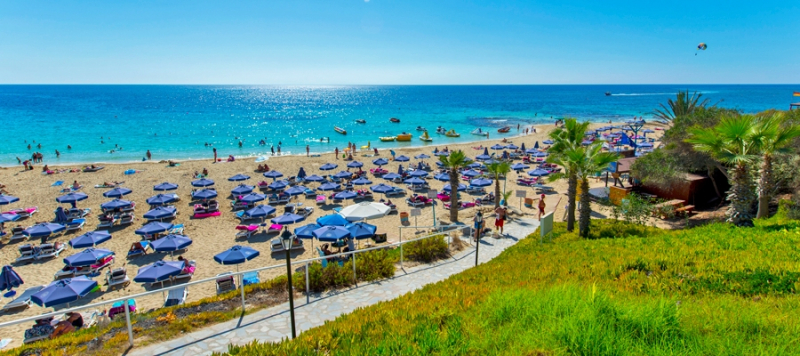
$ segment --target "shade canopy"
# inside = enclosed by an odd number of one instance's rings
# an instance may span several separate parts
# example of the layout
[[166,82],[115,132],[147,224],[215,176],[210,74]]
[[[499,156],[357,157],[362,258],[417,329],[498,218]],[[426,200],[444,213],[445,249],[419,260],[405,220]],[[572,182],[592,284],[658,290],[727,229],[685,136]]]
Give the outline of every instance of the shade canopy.
[[205,187],[212,186],[216,183],[212,180],[203,178],[203,179],[196,180],[191,182],[191,185],[197,187]]
[[263,173],[263,176],[269,178],[277,179],[278,178],[283,177],[283,175],[280,171],[274,170],[271,171]]
[[506,145],[505,148],[508,149],[515,150],[519,148],[519,147],[515,145],[512,143],[513,144]]
[[150,220],[157,220],[171,217],[175,215],[177,211],[177,208],[172,206],[164,206],[158,207],[149,211],[143,215],[144,218]]
[[400,178],[402,178],[403,177],[399,174],[395,173],[390,173],[383,175],[382,178],[388,180],[392,180]]
[[343,209],[338,213],[348,221],[358,221],[378,218],[386,216],[390,212],[391,208],[383,203],[367,202],[363,202],[348,206]]
[[484,153],[475,157],[478,160],[486,160],[491,159],[491,155],[488,154],[488,149],[484,148]]
[[5,265],[0,272],[0,291],[4,291],[19,287],[21,284],[25,284],[23,280],[11,266]]
[[496,144],[490,147],[493,150],[500,150],[505,149],[505,146],[498,144]]
[[156,191],[166,191],[177,190],[179,186],[176,184],[165,182],[154,186],[153,189]]
[[386,165],[388,164],[388,160],[387,160],[383,158],[379,158],[374,160],[373,159],[372,163],[379,166]]
[[73,302],[85,296],[97,286],[97,282],[89,279],[85,276],[77,277],[55,281],[46,287],[31,296],[30,300],[34,303],[42,307],[51,307],[62,304]]
[[62,260],[67,266],[74,267],[79,267],[90,266],[98,263],[98,261],[104,258],[109,256],[114,255],[114,252],[106,249],[102,249],[90,247],[77,253],[67,257]]
[[428,176],[428,172],[420,170],[415,170],[411,172],[408,175],[412,177],[418,177],[420,178]]
[[518,171],[524,170],[529,168],[529,166],[521,163],[516,163],[512,165],[509,167],[513,170]]
[[66,194],[57,198],[56,199],[57,202],[62,203],[73,203],[75,202],[84,200],[88,198],[88,195],[84,193],[80,192],[72,192],[67,194]]
[[400,162],[406,162],[410,160],[410,158],[404,155],[399,155],[401,156],[397,156],[394,160]]
[[364,177],[360,177],[352,181],[353,184],[358,185],[365,185],[372,184],[372,181]]
[[290,187],[283,192],[291,196],[301,195],[305,193],[306,188],[303,186],[297,185],[299,186]]
[[540,158],[549,156],[548,155],[548,153],[539,151],[535,151],[531,153],[530,154],[531,157],[535,157]]
[[0,205],[6,205],[19,201],[19,198],[17,197],[8,195],[0,194]]
[[377,227],[373,225],[362,222],[348,224],[345,228],[350,232],[351,237],[358,240],[370,238],[374,236],[377,229]]
[[132,193],[132,190],[127,188],[122,187],[118,187],[105,192],[103,194],[104,197],[117,198],[119,198],[125,195]]
[[489,186],[493,184],[493,180],[484,178],[478,178],[470,180],[470,186],[477,187],[484,187]]
[[162,205],[171,203],[176,201],[177,199],[178,198],[174,195],[170,194],[159,194],[149,198],[146,200],[147,204],[152,205]]
[[323,164],[319,169],[324,171],[336,169],[338,166],[337,164],[329,163],[325,163],[327,164]]
[[219,263],[224,265],[241,264],[258,256],[260,252],[252,248],[245,246],[235,245],[229,249],[218,254],[214,256],[214,260]]
[[300,167],[297,174],[297,178],[304,179],[307,175],[307,174],[303,167]]
[[440,173],[436,175],[435,174],[434,179],[441,181],[449,181],[450,179],[450,178],[449,174],[445,173]]
[[345,165],[349,168],[359,168],[363,166],[363,163],[358,161],[352,161]]
[[474,169],[484,169],[485,167],[486,166],[482,163],[478,162],[474,162],[467,165],[467,168]]
[[[462,184],[458,184],[457,189],[457,191],[463,191],[467,189],[466,185]],[[444,191],[451,191],[452,189],[450,184],[448,183],[449,184],[445,184],[443,188]]]
[[217,197],[217,192],[214,190],[207,189],[203,189],[193,193],[193,197],[196,199],[200,199],[204,200],[211,199]]
[[352,191],[344,191],[342,192],[337,193],[334,195],[334,199],[340,199],[344,200],[353,199],[359,196],[358,195],[358,194]]
[[99,230],[95,231],[91,231],[83,234],[69,241],[70,246],[73,248],[79,248],[92,247],[109,240],[112,238],[112,235],[105,231]]
[[231,190],[231,194],[236,195],[242,195],[251,193],[254,189],[254,186],[250,186],[245,184],[241,184]]
[[329,242],[335,242],[341,239],[346,238],[351,236],[350,231],[343,226],[323,226],[313,231],[312,235],[320,241]]
[[313,223],[312,224],[308,224],[301,227],[297,228],[294,230],[294,234],[299,238],[308,239],[314,238],[313,231],[321,227],[320,225]]
[[20,215],[16,214],[8,213],[3,213],[1,214],[0,215],[0,223],[3,223],[16,221],[20,219]]
[[463,176],[472,177],[476,177],[482,175],[482,173],[478,171],[472,170],[474,169],[470,169],[468,170],[463,172],[462,174]]
[[185,265],[185,261],[156,261],[155,263],[139,268],[137,274],[134,278],[134,281],[138,283],[153,283],[163,281],[168,279],[171,277],[179,275],[182,271]]
[[253,218],[261,218],[269,216],[275,213],[276,209],[274,207],[267,205],[258,205],[246,211],[243,214],[243,216]]
[[150,235],[165,232],[173,228],[173,224],[169,223],[159,222],[151,222],[136,230],[134,234],[141,235]]
[[250,176],[249,176],[242,174],[238,174],[228,178],[229,181],[244,181],[250,179]]
[[314,182],[320,182],[325,181],[325,178],[322,177],[318,175],[311,175],[304,178],[305,181]]
[[30,237],[45,237],[58,232],[64,231],[66,227],[64,225],[52,223],[41,223],[32,226],[28,228],[23,231],[24,234]]
[[413,178],[407,179],[403,182],[406,184],[413,185],[423,185],[427,183],[422,179],[414,177]]
[[345,171],[341,171],[337,173],[332,176],[339,179],[348,179],[352,177],[353,175],[353,173]]
[[277,180],[268,185],[268,188],[272,190],[282,190],[286,188],[290,184],[286,181],[282,180]]
[[151,242],[151,246],[155,251],[160,252],[172,252],[185,249],[186,248],[193,243],[192,239],[183,235],[179,235],[171,234],[158,239]]
[[427,159],[431,157],[425,154],[420,154],[415,156],[416,159]]
[[336,183],[328,182],[330,183],[325,183],[319,186],[317,189],[321,191],[329,191],[336,190],[340,188],[340,185]]
[[287,225],[299,222],[304,220],[305,218],[304,216],[290,213],[284,213],[284,214],[270,220],[274,224]]
[[349,222],[344,217],[338,214],[329,214],[331,215],[322,216],[316,220],[317,224],[321,226],[344,226]]
[[391,186],[386,184],[380,183],[382,184],[375,185],[370,187],[371,190],[376,193],[383,194],[390,192],[394,190],[394,187]]
[[546,170],[538,168],[528,172],[529,175],[534,176],[545,176],[550,174],[550,172]]
[[115,199],[101,204],[101,209],[108,210],[120,209],[129,207],[133,205],[133,202],[126,200],[119,199]]
[[255,193],[251,193],[238,198],[239,201],[247,203],[253,203],[265,200],[267,195]]

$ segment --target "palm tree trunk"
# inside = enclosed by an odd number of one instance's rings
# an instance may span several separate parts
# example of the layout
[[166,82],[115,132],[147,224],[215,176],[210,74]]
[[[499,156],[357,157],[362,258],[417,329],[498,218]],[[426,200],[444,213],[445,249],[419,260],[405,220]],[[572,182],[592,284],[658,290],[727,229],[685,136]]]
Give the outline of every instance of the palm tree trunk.
[[450,197],[450,219],[452,223],[458,222],[458,194],[457,190],[459,182],[458,181],[458,173],[456,168],[451,168],[450,173],[450,184],[451,188]]
[[591,210],[589,188],[589,183],[588,179],[584,178],[581,181],[581,192],[580,201],[581,205],[580,212],[579,231],[581,237],[585,238],[589,236],[590,223],[591,217]]
[[753,226],[753,221],[752,210],[753,204],[756,199],[755,192],[746,163],[738,163],[734,169],[732,182],[732,185],[728,193],[728,199],[730,202],[730,206],[727,212],[728,216],[728,221],[738,226]]
[[718,186],[714,177],[715,169],[715,167],[707,167],[707,173],[711,181],[717,196],[720,200],[720,205],[724,203],[724,200],[722,195],[720,191],[719,190]]
[[769,154],[764,154],[760,175],[758,190],[758,208],[756,218],[760,219],[769,217],[769,203],[771,199],[771,192],[773,187],[772,176],[772,156]]
[[498,176],[495,176],[495,208],[496,208],[500,206],[500,197],[501,199],[500,192],[500,186]]
[[578,182],[576,174],[570,174],[568,178],[568,204],[567,227],[567,231],[570,232],[574,230],[575,221],[576,217],[576,204],[577,186]]

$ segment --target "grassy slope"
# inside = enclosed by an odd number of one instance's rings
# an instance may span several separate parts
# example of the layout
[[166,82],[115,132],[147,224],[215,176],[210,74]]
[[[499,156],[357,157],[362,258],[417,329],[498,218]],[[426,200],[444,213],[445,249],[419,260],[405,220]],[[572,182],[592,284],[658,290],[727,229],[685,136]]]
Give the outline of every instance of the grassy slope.
[[537,239],[524,239],[495,260],[403,297],[359,310],[304,333],[296,340],[273,344],[256,344],[231,348],[231,354],[247,355],[331,353],[340,355],[361,354],[501,354],[670,355],[701,354],[778,355],[800,353],[800,299],[795,293],[800,287],[799,222],[776,218],[749,229],[735,228],[725,224],[714,224],[689,230],[663,231],[607,221],[595,221],[595,236],[615,235],[626,238],[581,240],[565,232],[563,225],[557,225],[553,243],[539,244]]

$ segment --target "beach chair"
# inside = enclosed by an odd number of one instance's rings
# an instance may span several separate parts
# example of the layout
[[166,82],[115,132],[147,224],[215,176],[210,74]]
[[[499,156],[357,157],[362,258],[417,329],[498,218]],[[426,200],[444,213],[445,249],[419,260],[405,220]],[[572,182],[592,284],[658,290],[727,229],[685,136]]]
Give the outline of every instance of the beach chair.
[[317,195],[315,200],[317,205],[324,205],[326,202],[326,197],[323,195]]
[[93,274],[98,272],[102,269],[109,266],[114,263],[115,259],[115,255],[111,255],[102,259],[98,264],[93,265],[87,270],[82,269],[75,272],[75,276],[89,274]]
[[126,287],[130,283],[130,279],[127,275],[127,271],[124,267],[120,267],[106,272],[106,283],[109,289],[114,288],[118,286]]
[[[125,305],[124,301],[120,301],[113,303],[111,308],[109,308],[108,313],[108,317],[113,320],[114,317],[118,315],[125,315],[124,305]],[[136,303],[134,299],[128,299],[128,305],[129,313],[135,313],[137,308],[136,307]]]
[[306,217],[307,217],[313,214],[314,210],[313,207],[306,206],[296,212],[296,214]]
[[65,244],[58,242],[53,243],[48,243],[40,245],[38,251],[35,256],[35,260],[40,260],[57,257],[59,254],[65,250]]
[[67,213],[68,220],[69,219],[80,219],[85,217],[90,214],[91,210],[90,208],[85,209],[71,208]]
[[473,187],[471,186],[467,188],[466,191],[469,194],[484,194],[486,193],[483,187]]
[[67,223],[65,232],[79,231],[84,227],[85,223],[85,219],[81,218],[82,219],[74,219],[70,222]]
[[217,275],[216,284],[216,294],[221,294],[233,290],[237,289],[235,281],[232,272],[226,272]]
[[131,205],[124,207],[121,210],[121,212],[134,212],[135,210],[135,202],[131,202]]
[[185,228],[183,224],[176,224],[178,225],[174,225],[167,233],[168,234],[183,234]]
[[74,267],[64,266],[61,270],[57,271],[54,275],[54,280],[58,280],[67,278],[71,278],[76,276],[76,272],[80,269],[88,269],[88,267],[78,268]]
[[253,234],[257,232],[259,225],[239,225],[234,228],[238,231],[235,236],[235,238],[244,238],[249,239]]
[[184,304],[188,295],[188,290],[184,287],[180,287],[182,288],[177,288],[169,291],[164,303],[164,307],[168,307],[180,305]]
[[20,219],[23,219],[28,218],[34,214],[38,212],[38,207],[34,206],[35,207],[30,207],[22,209],[15,209],[8,212],[8,213],[12,213],[18,215]]
[[[274,253],[286,251],[285,250],[282,243],[280,239],[273,239],[271,242],[271,252]],[[296,250],[300,250],[304,249],[303,241],[297,238],[295,238],[289,251]]]
[[250,203],[238,201],[233,201],[231,202],[232,210],[239,210],[241,209],[246,210],[251,208],[255,205],[252,203]]
[[15,310],[23,309],[27,309],[31,304],[30,300],[31,296],[37,293],[45,287],[43,286],[35,286],[26,289],[25,291],[10,302],[2,307],[1,311],[6,313]]
[[257,184],[257,186],[258,188],[263,191],[267,191],[270,190],[269,187],[269,183],[265,181],[262,181]]
[[120,216],[118,220],[119,225],[126,225],[131,224],[133,223],[135,218],[133,214],[131,213],[127,213],[120,215]]
[[186,262],[188,263],[188,267],[187,267],[178,275],[174,277],[175,280],[184,279],[191,279],[196,269],[196,262],[193,260]]
[[316,192],[313,190],[309,188],[305,188],[304,193],[305,197],[308,198],[315,198],[316,196]]
[[426,204],[427,203],[423,200],[418,200],[410,198],[409,198],[405,200],[409,206],[416,207],[424,207]]
[[260,280],[258,272],[249,272],[244,274],[243,275],[243,285],[245,286],[253,284],[257,284],[260,283]]
[[487,194],[479,199],[482,204],[494,204],[495,200],[495,198],[493,194]]
[[19,240],[24,241],[28,239],[28,238],[29,237],[24,234],[24,228],[23,228],[19,226],[12,228],[11,235],[9,239],[9,243],[11,243]]
[[386,193],[384,194],[388,197],[389,196],[402,196],[406,194],[406,192],[404,189],[396,187],[393,187],[393,190]]
[[107,216],[102,214],[99,218],[99,224],[97,225],[97,229],[108,228],[110,228],[114,226],[118,220],[118,219],[116,215]]
[[388,237],[386,233],[382,233],[380,234],[376,234],[372,236],[373,241],[376,243],[381,243],[386,242]]
[[281,225],[277,224],[271,224],[265,227],[265,231],[267,234],[274,233],[278,233],[283,230],[281,229],[283,228]]
[[35,249],[31,244],[27,244],[17,247],[20,255],[15,261],[15,263],[19,264],[33,261],[35,258]]
[[142,246],[139,249],[137,245],[135,249],[134,246],[129,250],[127,254],[127,258],[134,258],[139,256],[146,255],[147,251],[145,250],[149,247],[150,243],[149,241],[143,241],[145,240],[137,242]]

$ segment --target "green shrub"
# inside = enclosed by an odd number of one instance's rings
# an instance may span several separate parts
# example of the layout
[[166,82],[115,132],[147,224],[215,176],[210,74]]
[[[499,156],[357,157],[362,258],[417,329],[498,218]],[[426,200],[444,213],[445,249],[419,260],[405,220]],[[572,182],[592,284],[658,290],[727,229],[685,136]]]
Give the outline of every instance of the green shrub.
[[422,262],[428,263],[438,259],[445,258],[448,256],[448,245],[445,235],[437,235],[432,237],[419,239],[409,243],[403,246],[404,251],[404,255],[407,259]]
[[396,269],[394,263],[394,259],[392,258],[387,250],[375,250],[364,253],[357,254],[356,261],[356,273],[359,281],[373,281],[393,277]]

